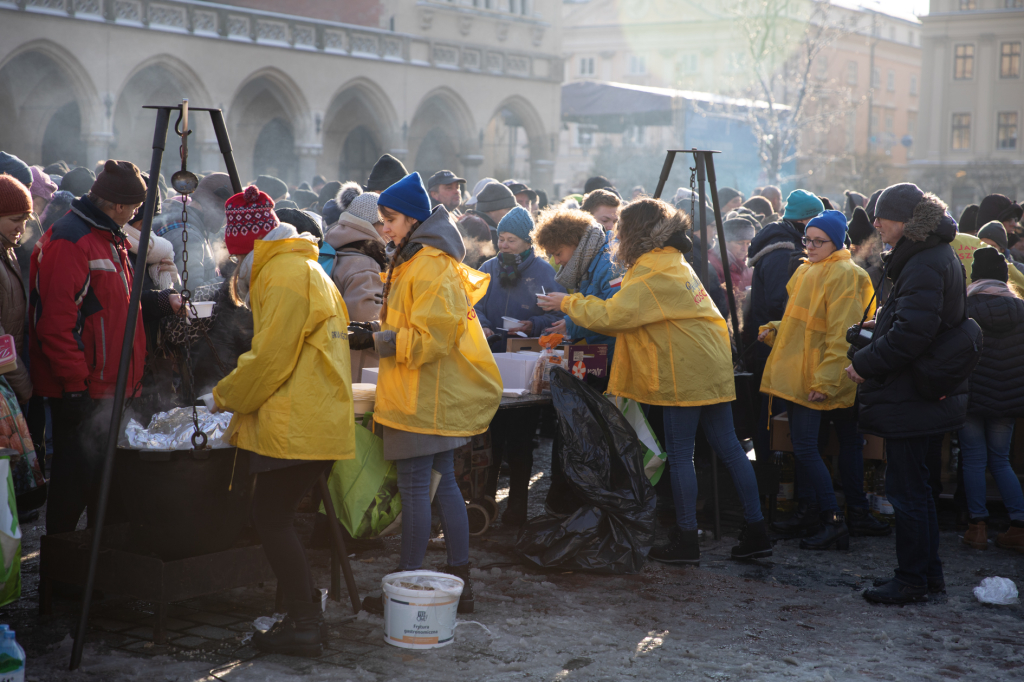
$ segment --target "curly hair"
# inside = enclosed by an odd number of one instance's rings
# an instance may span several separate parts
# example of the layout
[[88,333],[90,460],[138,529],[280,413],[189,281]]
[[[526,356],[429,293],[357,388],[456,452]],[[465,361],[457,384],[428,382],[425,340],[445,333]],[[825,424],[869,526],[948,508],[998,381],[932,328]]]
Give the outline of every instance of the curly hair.
[[[678,246],[674,242],[679,241],[683,242],[678,248],[685,253],[690,249],[685,248],[685,242],[689,241],[684,232],[690,228],[690,218],[685,212],[676,210],[672,205],[658,199],[644,198],[630,203],[622,210],[616,230],[617,241],[612,248],[612,257],[615,262],[625,269],[631,268],[640,256],[672,241],[671,246]],[[676,239],[677,232],[682,239]]]
[[563,246],[576,247],[590,228],[596,224],[592,215],[584,211],[577,209],[554,208],[541,213],[530,236],[533,243],[549,256]]

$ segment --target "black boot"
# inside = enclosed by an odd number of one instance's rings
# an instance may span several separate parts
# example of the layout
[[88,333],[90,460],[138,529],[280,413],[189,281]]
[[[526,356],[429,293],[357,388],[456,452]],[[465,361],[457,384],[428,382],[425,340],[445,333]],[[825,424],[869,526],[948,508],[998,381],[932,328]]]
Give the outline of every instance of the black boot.
[[928,587],[916,587],[902,583],[898,580],[894,579],[885,582],[881,585],[863,592],[863,597],[867,600],[874,603],[898,605],[928,601]]
[[[933,594],[946,594],[946,589],[944,579],[943,577],[927,577],[928,593]],[[876,588],[882,587],[895,580],[895,578],[882,578],[873,581],[873,586]]]
[[739,544],[732,548],[730,556],[734,559],[753,559],[770,557],[772,553],[772,545],[767,535],[766,523],[762,520],[755,523],[748,523],[743,530],[739,538]]
[[475,602],[470,574],[470,564],[454,567],[446,564],[440,571],[458,577],[464,581],[464,587],[461,594],[457,611],[459,613],[473,613],[475,608]]
[[834,543],[836,550],[849,550],[849,532],[842,513],[837,511],[830,511],[821,513],[821,520],[824,526],[818,533],[800,542],[800,549],[823,550],[830,549]]
[[501,521],[503,525],[510,526],[521,526],[526,523],[528,514],[527,504],[527,500],[509,497],[507,503],[506,509],[501,516]]
[[663,545],[652,547],[649,553],[648,558],[664,563],[677,564],[699,565],[700,555],[698,530],[682,530],[677,527],[672,529],[669,542]]
[[867,536],[881,537],[890,535],[893,529],[886,523],[874,517],[867,508],[856,508],[848,507],[848,514],[846,520],[850,536],[856,537]]
[[292,602],[287,605],[288,609],[284,620],[277,623],[267,632],[256,632],[252,640],[255,647],[263,652],[308,657],[319,657],[322,653],[322,642],[321,625],[323,618],[320,605],[307,602]]
[[816,500],[800,499],[795,513],[787,519],[773,522],[770,527],[772,531],[786,538],[796,538],[809,537],[820,530],[820,511]]

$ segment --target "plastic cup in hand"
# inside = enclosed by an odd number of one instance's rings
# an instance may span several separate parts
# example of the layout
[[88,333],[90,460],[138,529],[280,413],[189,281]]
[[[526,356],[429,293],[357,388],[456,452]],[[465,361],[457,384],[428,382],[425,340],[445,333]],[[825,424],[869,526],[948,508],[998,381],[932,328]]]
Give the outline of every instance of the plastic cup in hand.
[[195,315],[192,314],[192,309],[186,305],[189,318],[207,318],[211,317],[215,305],[215,301],[202,301],[200,302],[193,302],[192,305],[195,309]]

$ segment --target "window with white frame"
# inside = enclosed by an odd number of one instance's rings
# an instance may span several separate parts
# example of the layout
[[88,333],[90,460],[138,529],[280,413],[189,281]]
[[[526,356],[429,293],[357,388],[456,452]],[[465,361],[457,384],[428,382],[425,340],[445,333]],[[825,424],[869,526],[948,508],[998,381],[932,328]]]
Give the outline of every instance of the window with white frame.
[[579,59],[579,75],[584,76],[591,76],[595,74],[595,61],[594,57],[583,57]]
[[1002,42],[1001,47],[1000,72],[1000,78],[1020,78],[1021,46],[1021,42]]
[[629,54],[627,61],[627,70],[630,75],[642,75],[646,74],[646,59],[644,55]]
[[689,74],[696,73],[699,69],[699,54],[695,53],[685,53],[679,56],[677,60],[677,70],[682,74]]
[[974,44],[960,44],[955,46],[954,51],[954,79],[961,80],[968,80],[973,78],[974,52]]
[[951,148],[954,150],[970,150],[971,117],[971,113],[952,113],[951,140]]
[[1002,150],[1015,150],[1017,147],[1018,121],[1018,116],[1017,112],[999,112],[997,120],[997,149]]

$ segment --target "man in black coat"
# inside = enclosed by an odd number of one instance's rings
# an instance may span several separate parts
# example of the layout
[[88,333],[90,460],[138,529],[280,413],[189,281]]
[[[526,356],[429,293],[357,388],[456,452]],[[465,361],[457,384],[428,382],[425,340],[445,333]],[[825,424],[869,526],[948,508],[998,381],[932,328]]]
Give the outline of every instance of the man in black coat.
[[856,352],[847,373],[859,384],[860,420],[861,431],[887,438],[886,494],[896,513],[897,568],[894,579],[864,593],[869,601],[894,604],[926,601],[928,592],[944,592],[942,566],[938,556],[939,530],[926,459],[930,443],[965,425],[968,397],[966,381],[941,400],[928,400],[920,394],[911,370],[912,363],[929,349],[939,334],[960,324],[966,315],[965,272],[950,244],[956,235],[956,226],[940,199],[907,182],[884,189],[875,206],[875,225],[884,243],[894,246],[883,258],[886,276],[892,283],[890,295],[875,317],[873,338],[868,345]]

